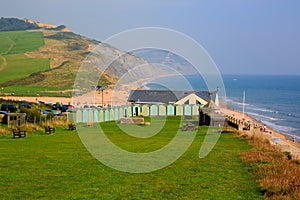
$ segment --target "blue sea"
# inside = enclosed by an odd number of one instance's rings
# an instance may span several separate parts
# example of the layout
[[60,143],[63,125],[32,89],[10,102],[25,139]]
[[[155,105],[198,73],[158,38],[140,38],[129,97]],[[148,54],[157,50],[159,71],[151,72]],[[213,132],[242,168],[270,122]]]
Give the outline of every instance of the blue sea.
[[[237,110],[242,111],[243,99],[243,91],[245,91],[245,104],[244,108],[246,113],[256,119],[261,121],[272,128],[288,136],[296,135],[299,142],[300,138],[300,75],[222,75],[226,93],[226,99],[224,94],[224,100],[227,104],[227,107]],[[160,78],[152,82],[145,83],[145,87],[153,89],[162,89],[166,86],[177,84],[177,86],[172,88],[181,90],[185,88],[176,87],[185,84],[181,84],[177,76],[169,77]],[[207,90],[206,84],[200,76],[190,75],[185,77],[192,86],[194,90]]]

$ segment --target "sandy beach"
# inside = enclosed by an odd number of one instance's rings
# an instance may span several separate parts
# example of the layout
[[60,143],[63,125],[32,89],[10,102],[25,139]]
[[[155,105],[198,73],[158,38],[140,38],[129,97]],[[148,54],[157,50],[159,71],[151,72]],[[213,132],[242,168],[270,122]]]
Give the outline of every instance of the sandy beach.
[[[246,114],[243,115],[241,112],[228,108],[221,108],[221,112],[226,115],[235,117],[236,119],[240,119],[244,118],[244,121],[248,121],[251,123],[251,127],[250,131],[242,131],[243,134],[254,135],[262,138],[263,139],[268,139],[270,142],[274,147],[274,148],[278,148],[283,152],[290,152],[295,159],[300,159],[300,144],[296,141],[292,141],[292,139],[285,135],[267,126],[261,122],[253,118]],[[260,126],[261,127],[266,130],[260,130]],[[253,127],[256,126],[256,128]]]

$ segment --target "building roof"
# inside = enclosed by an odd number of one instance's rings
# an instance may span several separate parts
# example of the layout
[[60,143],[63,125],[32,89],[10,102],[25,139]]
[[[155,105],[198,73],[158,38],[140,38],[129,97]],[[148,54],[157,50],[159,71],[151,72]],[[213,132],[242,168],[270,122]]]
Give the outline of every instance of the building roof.
[[215,100],[217,91],[210,92],[208,91],[180,91],[160,90],[132,90],[129,96],[128,101],[129,102],[141,103],[146,102],[150,102],[153,104],[159,104],[164,103],[162,104],[174,103],[187,96],[194,93],[195,94],[201,98],[208,102],[212,99]]

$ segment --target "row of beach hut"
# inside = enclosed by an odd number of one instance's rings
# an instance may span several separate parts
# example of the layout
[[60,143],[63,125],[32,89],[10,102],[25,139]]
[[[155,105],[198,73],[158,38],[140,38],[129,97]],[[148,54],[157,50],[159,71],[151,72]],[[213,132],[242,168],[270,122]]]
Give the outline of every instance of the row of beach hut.
[[156,104],[152,105],[148,105],[143,105],[123,106],[115,107],[100,109],[93,109],[89,108],[83,109],[77,109],[75,113],[69,114],[68,119],[70,121],[78,123],[83,122],[102,122],[109,121],[118,120],[122,118],[138,116],[199,116],[199,111],[200,105],[192,105],[188,104],[184,105],[175,105],[171,104],[167,105],[163,104],[159,105]]

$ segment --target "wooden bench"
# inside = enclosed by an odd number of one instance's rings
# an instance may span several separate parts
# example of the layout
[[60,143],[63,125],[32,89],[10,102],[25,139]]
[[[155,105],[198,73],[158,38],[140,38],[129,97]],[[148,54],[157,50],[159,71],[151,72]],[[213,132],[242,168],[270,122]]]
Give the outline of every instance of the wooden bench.
[[48,134],[55,133],[55,128],[49,126],[45,126],[45,133]]
[[189,122],[185,124],[181,129],[183,131],[196,131],[198,129],[197,126],[196,126],[192,123]]
[[69,126],[69,130],[76,130],[76,125],[72,123],[67,126]]
[[26,136],[26,130],[21,130],[18,128],[12,130],[13,132],[13,138],[17,137],[20,138],[25,138]]

